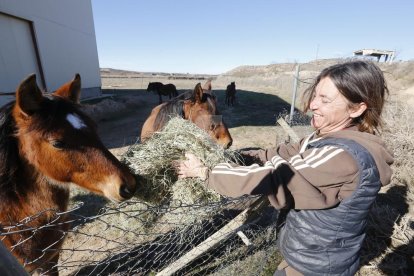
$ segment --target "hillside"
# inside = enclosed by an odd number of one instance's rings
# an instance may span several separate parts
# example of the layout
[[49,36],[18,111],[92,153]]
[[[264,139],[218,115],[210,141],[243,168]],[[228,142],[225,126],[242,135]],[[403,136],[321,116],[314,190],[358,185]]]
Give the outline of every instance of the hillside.
[[[200,82],[203,83],[209,79],[212,79],[213,90],[225,90],[228,84],[234,81],[237,89],[273,95],[289,103],[292,101],[292,94],[296,64],[294,63],[280,63],[267,65],[255,66],[247,65],[238,67],[219,75],[201,74],[190,74],[159,72],[139,72],[106,68],[101,69],[102,88],[106,90],[109,89],[146,89],[149,82],[159,81],[165,83],[173,83],[179,89],[184,90],[193,89],[196,83]],[[391,64],[378,63],[380,67],[384,72],[390,93],[389,101],[399,101],[401,100],[410,105],[414,105],[414,61],[406,61],[404,62],[395,62]],[[325,59],[299,64],[300,66],[297,99],[310,84],[323,68],[342,61],[342,59]],[[294,105],[299,108],[300,103],[299,98]]]
[[[259,66],[240,66],[218,76],[215,84],[219,86],[234,80],[239,87],[245,89],[254,88],[260,88],[268,92],[280,93],[286,97],[285,93],[290,94],[293,86],[293,78],[296,68],[296,64],[290,63],[284,63],[280,64],[275,64]],[[391,64],[382,63],[378,63],[380,67],[384,72],[392,100],[397,96],[414,105],[414,61],[407,61],[405,62],[395,62]],[[308,63],[300,64],[299,82],[299,91],[303,91],[314,78],[318,75],[320,71],[329,66],[342,61],[337,59],[329,59],[313,61]]]

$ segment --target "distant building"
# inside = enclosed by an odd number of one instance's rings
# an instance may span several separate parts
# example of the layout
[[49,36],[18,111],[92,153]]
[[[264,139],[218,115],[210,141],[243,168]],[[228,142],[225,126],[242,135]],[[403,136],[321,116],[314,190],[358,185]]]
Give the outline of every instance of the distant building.
[[97,49],[92,10],[91,0],[61,0],[57,1],[43,0],[0,0],[0,94],[0,106],[14,98],[14,96],[4,96],[4,93],[13,93],[20,82],[31,73],[36,73],[39,87],[49,92],[56,90],[59,86],[73,78],[78,72],[82,79],[82,98],[93,97],[101,95],[101,82]]
[[377,59],[379,62],[384,55],[384,62],[392,63],[395,57],[395,51],[384,50],[370,49],[364,49],[360,50],[354,51],[354,56],[368,56],[377,58]]

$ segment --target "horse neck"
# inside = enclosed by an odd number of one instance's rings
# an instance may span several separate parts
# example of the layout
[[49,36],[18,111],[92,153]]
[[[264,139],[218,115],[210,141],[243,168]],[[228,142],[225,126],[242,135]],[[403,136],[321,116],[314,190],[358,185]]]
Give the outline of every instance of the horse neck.
[[187,100],[188,101],[183,104],[183,115],[182,117],[186,120],[188,120],[192,122],[194,121],[193,110],[194,105],[193,104],[191,101]]
[[14,174],[10,179],[9,184],[11,189],[7,189],[9,194],[10,199],[17,198],[26,202],[30,202],[31,206],[37,201],[41,202],[40,209],[51,208],[62,211],[66,210],[69,197],[69,186],[66,187],[61,184],[55,182],[43,174],[27,161],[21,153],[18,162],[20,166],[14,169]]

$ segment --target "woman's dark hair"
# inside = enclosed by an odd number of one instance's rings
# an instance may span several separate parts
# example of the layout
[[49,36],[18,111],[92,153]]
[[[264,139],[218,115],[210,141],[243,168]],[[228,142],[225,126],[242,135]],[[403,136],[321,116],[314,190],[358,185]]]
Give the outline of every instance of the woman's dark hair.
[[359,117],[354,119],[353,124],[358,126],[358,129],[363,132],[374,133],[382,126],[382,122],[381,115],[385,100],[385,96],[389,93],[382,71],[377,65],[370,61],[355,60],[330,66],[323,70],[318,76],[315,81],[303,94],[303,108],[306,113],[309,110],[312,99],[315,92],[315,88],[322,79],[328,77],[332,80],[339,92],[350,102],[350,106],[364,102],[367,106],[367,110]]

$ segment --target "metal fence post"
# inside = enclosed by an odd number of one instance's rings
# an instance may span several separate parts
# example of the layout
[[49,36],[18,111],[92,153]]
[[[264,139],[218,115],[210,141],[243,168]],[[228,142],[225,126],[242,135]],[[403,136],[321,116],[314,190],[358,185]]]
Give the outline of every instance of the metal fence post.
[[288,124],[289,123],[291,125],[293,118],[295,105],[297,89],[298,85],[299,75],[299,70],[300,66],[301,65],[297,64],[294,78],[293,89],[291,105],[289,120]]

